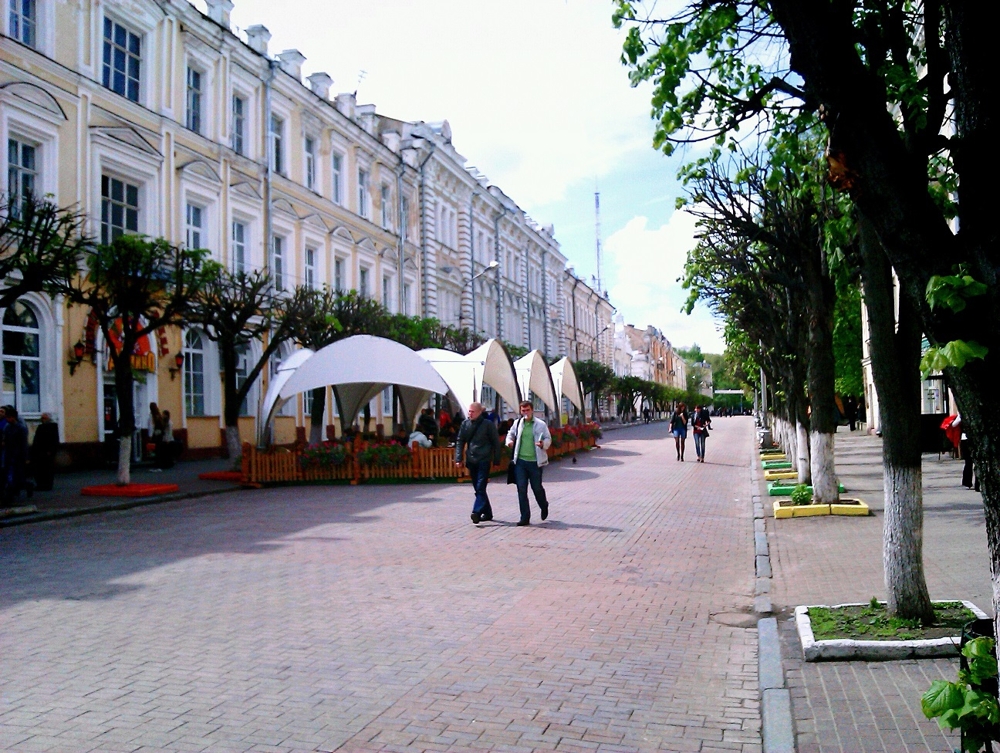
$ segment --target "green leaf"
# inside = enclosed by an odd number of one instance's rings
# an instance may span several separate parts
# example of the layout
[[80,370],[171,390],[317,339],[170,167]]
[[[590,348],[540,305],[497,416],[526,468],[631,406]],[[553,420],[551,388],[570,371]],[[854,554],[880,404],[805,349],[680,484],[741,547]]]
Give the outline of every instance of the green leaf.
[[943,307],[947,308],[956,313],[966,309],[967,299],[983,295],[987,290],[987,286],[967,274],[960,275],[932,276],[928,282],[925,293],[925,297],[932,309]]
[[988,352],[988,348],[974,341],[953,340],[940,347],[930,347],[923,356],[920,364],[921,372],[925,377],[930,373],[942,371],[948,367],[963,368],[968,361],[976,359],[984,359]]
[[[963,707],[965,703],[965,695],[963,686],[943,680],[935,680],[921,698],[921,708],[925,716],[929,719],[943,716],[950,711],[954,712]],[[944,725],[943,717],[940,723]]]

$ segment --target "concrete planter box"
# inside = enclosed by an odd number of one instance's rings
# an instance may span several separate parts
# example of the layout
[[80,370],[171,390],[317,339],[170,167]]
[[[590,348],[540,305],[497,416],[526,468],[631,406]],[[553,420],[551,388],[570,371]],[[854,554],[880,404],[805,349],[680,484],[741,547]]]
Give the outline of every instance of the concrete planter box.
[[[785,482],[778,481],[776,482],[771,482],[767,484],[768,492],[769,496],[789,497],[796,485]],[[843,493],[847,491],[843,484],[839,484],[839,493]],[[813,491],[812,485],[807,485],[809,490]]]
[[[960,635],[928,640],[888,640],[884,641],[839,639],[817,641],[814,637],[809,616],[809,608],[830,608],[827,604],[795,607],[795,621],[805,661],[840,660],[866,660],[871,661],[945,657],[959,655]],[[963,600],[942,600],[947,601],[959,601],[980,619],[988,619],[987,615],[970,602]],[[831,608],[850,606],[867,606],[862,603],[839,604]]]
[[777,470],[792,469],[792,463],[787,460],[764,460],[761,467],[765,470]]
[[785,479],[797,479],[799,474],[795,471],[789,470],[788,471],[782,470],[764,470],[764,477],[765,481],[773,481]]
[[869,506],[861,500],[844,498],[837,503],[827,504],[792,505],[788,499],[774,500],[772,504],[773,516],[777,519],[781,519],[827,515],[856,516],[866,516],[870,514]]
[[761,452],[760,457],[761,461],[768,461],[789,460],[786,454],[782,452],[766,453]]

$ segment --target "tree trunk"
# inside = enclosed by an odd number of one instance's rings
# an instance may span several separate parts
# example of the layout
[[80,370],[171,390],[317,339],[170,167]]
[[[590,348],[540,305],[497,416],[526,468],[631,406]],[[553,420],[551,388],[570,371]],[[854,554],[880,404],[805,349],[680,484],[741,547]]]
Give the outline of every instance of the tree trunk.
[[310,438],[309,440],[311,444],[321,444],[324,440],[326,398],[326,387],[321,387],[312,390],[312,406],[310,414]]
[[867,305],[871,343],[870,351],[882,429],[884,492],[883,557],[885,582],[889,613],[930,624],[933,620],[933,610],[925,580],[922,558],[922,477],[919,421],[920,387],[919,361],[921,333],[913,310],[904,296],[900,298],[898,324],[894,312],[895,300],[890,266],[879,241],[867,219],[859,214],[865,306]]
[[241,401],[237,387],[237,377],[236,373],[237,361],[236,345],[232,342],[220,337],[218,347],[223,369],[223,413],[227,450],[234,469],[240,468],[242,452],[239,429],[239,417]]
[[828,504],[837,502],[839,498],[839,484],[835,470],[835,434],[812,430],[809,435],[810,459],[810,472],[813,489],[813,502],[819,504]]
[[120,435],[119,440],[118,467],[117,472],[116,484],[120,486],[126,486],[130,484],[130,468],[132,445],[132,438],[131,433]]
[[242,444],[238,425],[227,425],[225,428],[225,436],[228,455],[233,463],[234,469],[240,469],[242,450]]
[[801,421],[797,421],[796,428],[796,469],[798,473],[797,483],[802,484],[809,484],[811,480],[810,451],[809,442],[809,433],[807,425]]

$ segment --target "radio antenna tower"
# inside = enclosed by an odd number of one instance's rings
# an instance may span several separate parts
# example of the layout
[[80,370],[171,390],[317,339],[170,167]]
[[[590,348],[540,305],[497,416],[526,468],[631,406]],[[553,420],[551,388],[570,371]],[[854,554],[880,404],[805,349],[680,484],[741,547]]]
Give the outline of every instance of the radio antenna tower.
[[603,286],[601,268],[602,247],[601,242],[600,213],[600,194],[599,190],[595,190],[595,226],[596,248],[596,287],[599,295],[603,295]]

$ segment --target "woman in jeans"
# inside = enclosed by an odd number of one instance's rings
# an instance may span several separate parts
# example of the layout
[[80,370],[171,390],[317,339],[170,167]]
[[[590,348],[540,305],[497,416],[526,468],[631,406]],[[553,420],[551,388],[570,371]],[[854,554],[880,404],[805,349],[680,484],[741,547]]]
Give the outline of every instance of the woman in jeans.
[[677,460],[683,462],[687,430],[688,417],[685,404],[681,402],[677,404],[670,420],[670,429],[675,439],[675,445],[677,453]]

